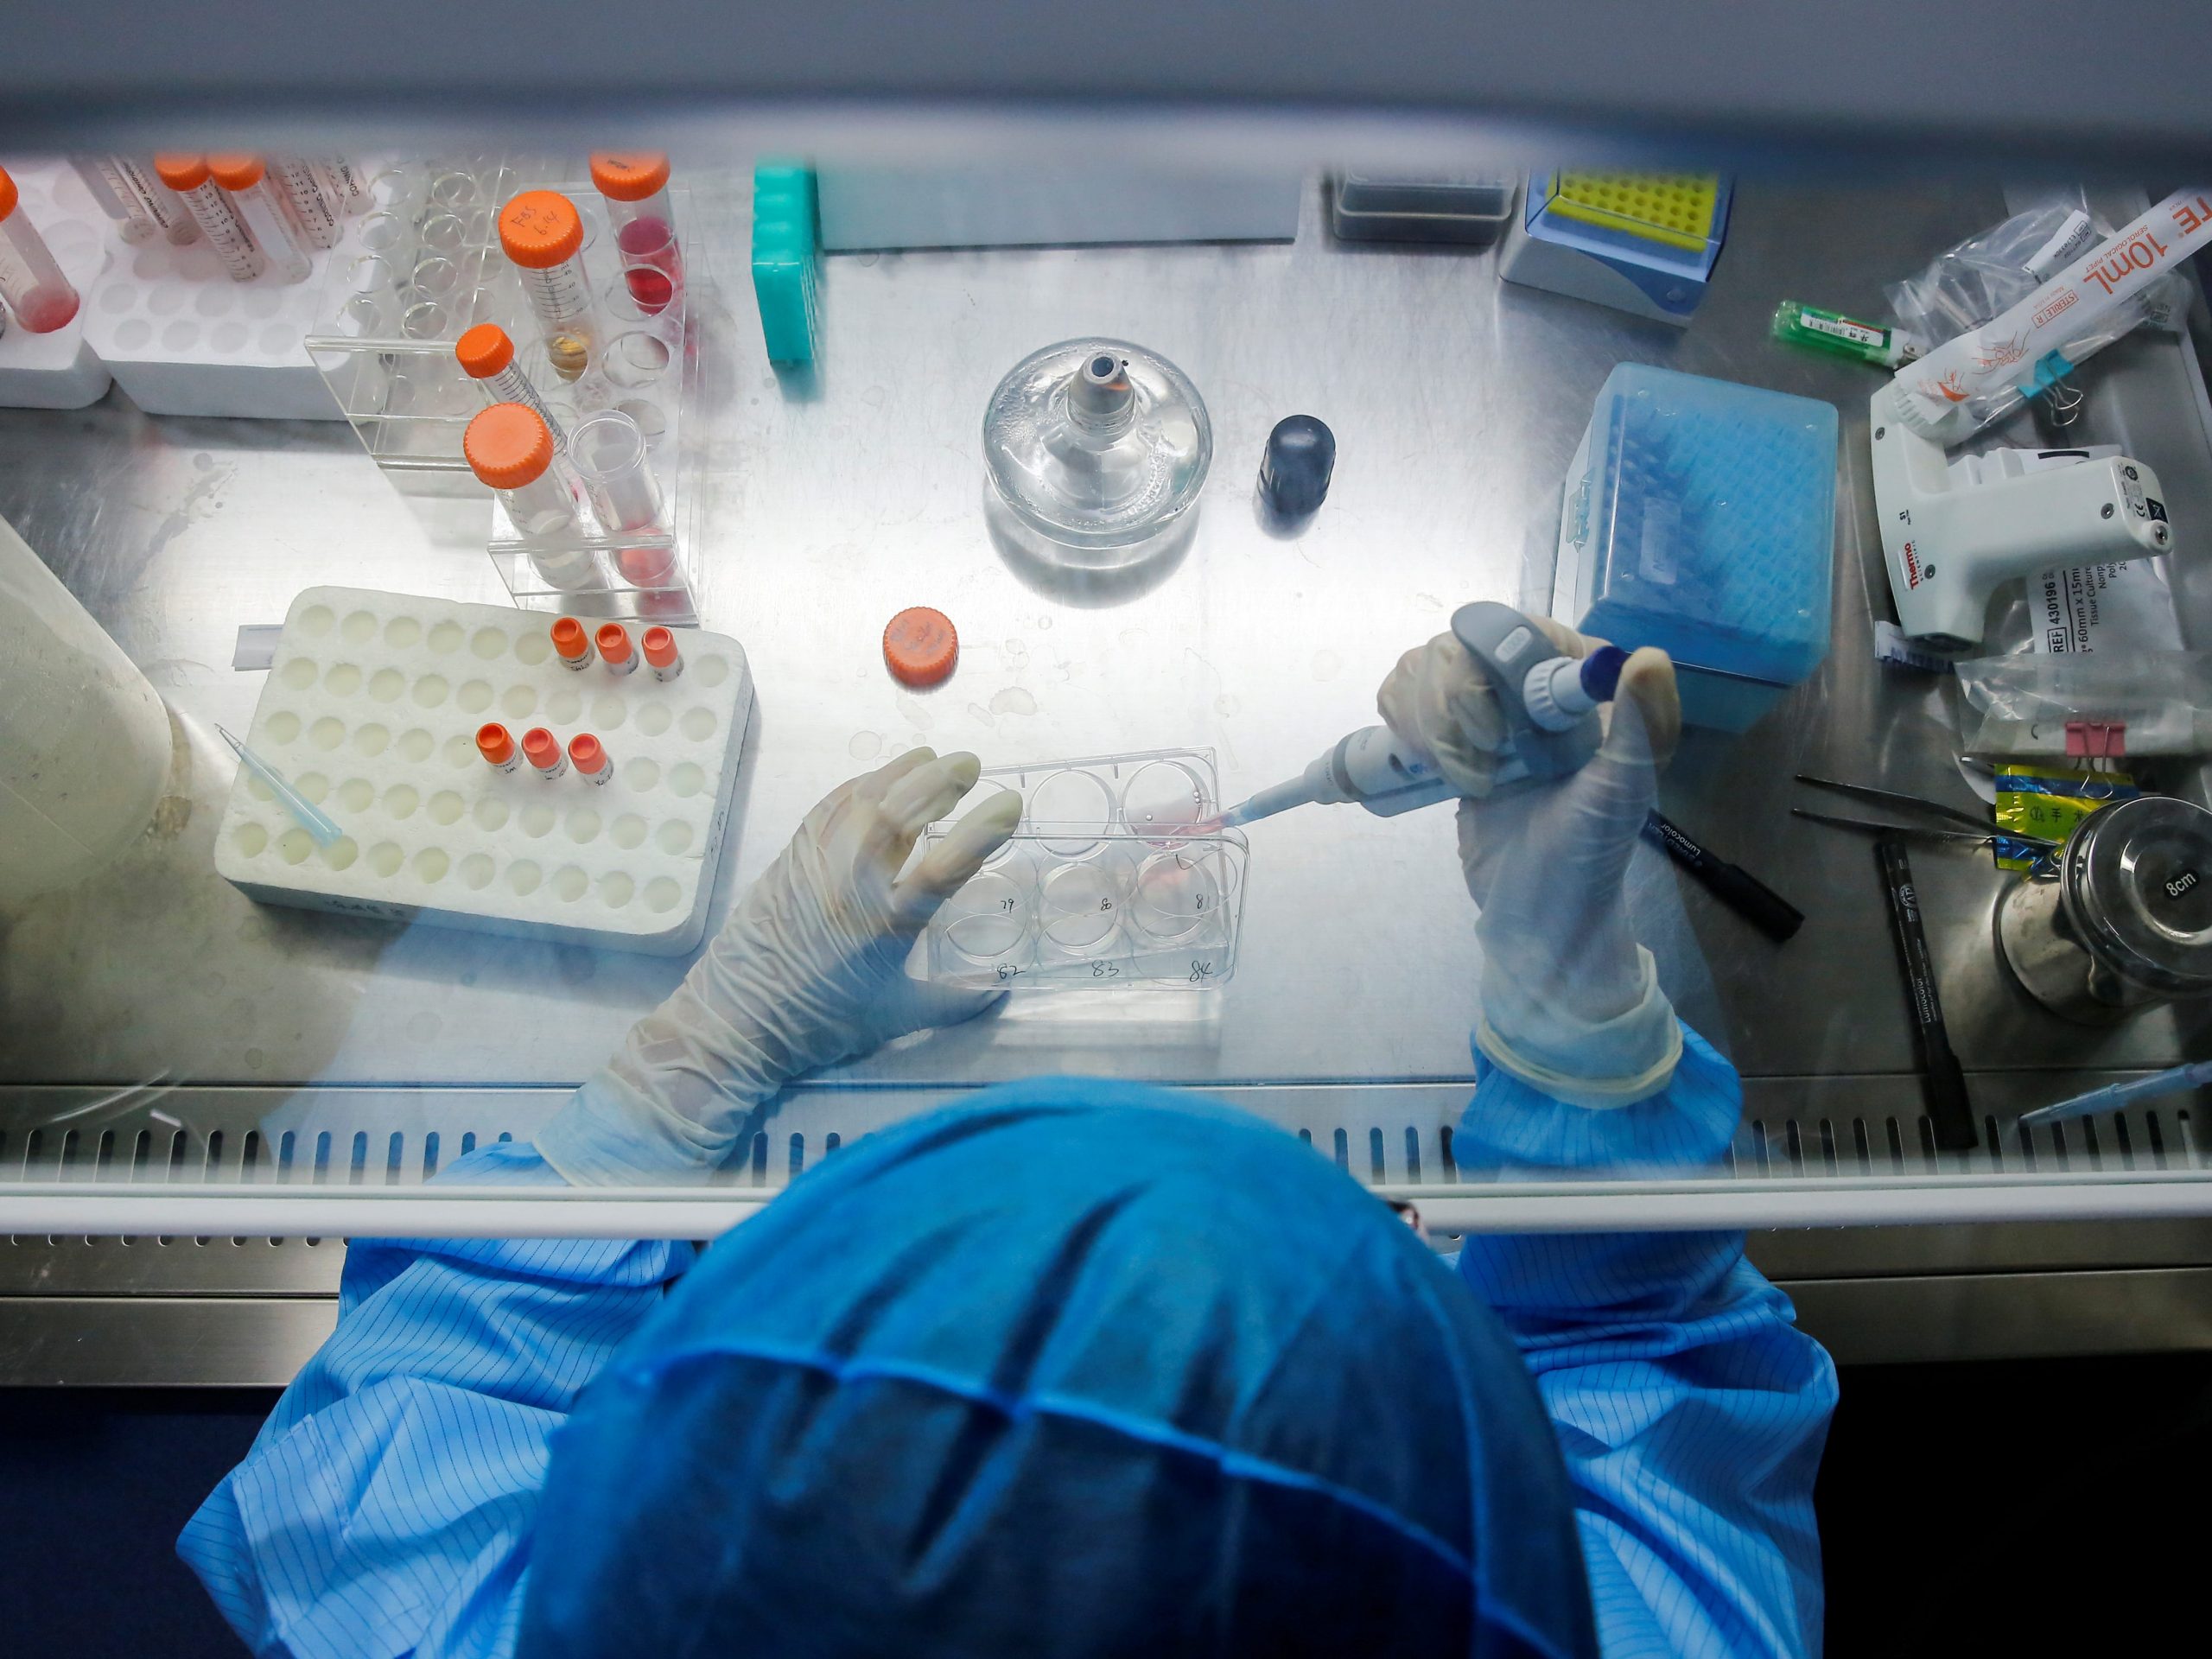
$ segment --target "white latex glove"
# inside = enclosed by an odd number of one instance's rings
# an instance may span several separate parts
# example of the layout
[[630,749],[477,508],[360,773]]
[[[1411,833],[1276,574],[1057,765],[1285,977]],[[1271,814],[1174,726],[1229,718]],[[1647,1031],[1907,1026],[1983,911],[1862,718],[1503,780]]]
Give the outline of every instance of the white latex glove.
[[[1681,1054],[1680,1028],[1657,985],[1654,962],[1630,931],[1624,879],[1656,793],[1659,771],[1680,740],[1680,704],[1672,662],[1656,648],[1636,651],[1624,665],[1599,753],[1573,777],[1491,787],[1506,734],[1503,715],[1472,656],[1448,633],[1404,657],[1377,696],[1382,714],[1402,740],[1423,748],[1465,794],[1458,820],[1459,853],[1469,890],[1480,909],[1477,931],[1485,956],[1477,1045],[1497,1064],[1556,1097],[1586,1107],[1625,1104],[1665,1086]],[[1537,625],[1571,656],[1582,657],[1595,643],[1541,619]]]
[[912,944],[944,899],[963,886],[1005,842],[1020,817],[1021,797],[1001,791],[976,807],[902,879],[900,872],[924,828],[948,813],[977,781],[978,758],[918,748],[834,791],[807,816],[787,848],[741,899],[721,931],[670,998],[632,1028],[621,1050],[535,1138],[540,1154],[572,1185],[702,1179],[730,1153],[747,1114],[801,1073],[863,1054],[899,1035],[970,1019],[1004,993],[957,990],[910,979],[903,969]]

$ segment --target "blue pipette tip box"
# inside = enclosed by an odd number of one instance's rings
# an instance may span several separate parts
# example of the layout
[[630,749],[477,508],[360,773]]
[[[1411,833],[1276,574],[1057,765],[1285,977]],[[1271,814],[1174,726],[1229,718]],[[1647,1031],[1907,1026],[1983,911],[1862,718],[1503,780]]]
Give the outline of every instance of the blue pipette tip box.
[[1834,406],[1815,400],[1635,364],[1620,364],[1607,378],[1565,482],[1553,602],[1554,617],[1629,649],[1651,645],[1667,650],[1676,662],[1686,720],[1694,724],[1741,731],[1821,664],[1829,645],[1838,418]]
[[772,364],[810,365],[815,360],[819,332],[818,262],[818,219],[815,174],[806,168],[790,165],[762,165],[755,168],[752,257],[753,276],[767,356]]

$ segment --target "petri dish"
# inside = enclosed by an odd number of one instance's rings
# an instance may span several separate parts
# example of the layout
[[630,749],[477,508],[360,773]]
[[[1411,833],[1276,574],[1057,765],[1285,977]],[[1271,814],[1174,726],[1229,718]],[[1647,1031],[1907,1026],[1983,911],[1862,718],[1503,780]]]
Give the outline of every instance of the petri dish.
[[1122,819],[1129,830],[1147,837],[1154,846],[1165,846],[1182,838],[1182,833],[1210,815],[1213,805],[1203,780],[1192,768],[1178,761],[1158,760],[1147,763],[1130,777],[1122,791]]
[[1091,853],[1114,824],[1116,808],[1112,795],[1103,780],[1091,773],[1070,769],[1049,774],[1029,792],[1025,817],[1039,828],[1041,847],[1058,857],[1080,857]]
[[995,960],[1020,944],[1026,931],[1029,910],[1028,896],[1019,884],[1004,875],[986,872],[974,878],[946,901],[939,912],[938,925],[945,939],[963,955],[979,963]]
[[1130,920],[1140,932],[1163,942],[1179,942],[1213,925],[1222,912],[1224,897],[1224,861],[1217,854],[1179,850],[1159,853],[1140,868],[1129,908]]
[[1046,876],[1039,887],[1039,909],[1044,934],[1052,943],[1065,950],[1090,953],[1109,944],[1118,932],[1125,887],[1116,871],[1100,863],[1065,864]]

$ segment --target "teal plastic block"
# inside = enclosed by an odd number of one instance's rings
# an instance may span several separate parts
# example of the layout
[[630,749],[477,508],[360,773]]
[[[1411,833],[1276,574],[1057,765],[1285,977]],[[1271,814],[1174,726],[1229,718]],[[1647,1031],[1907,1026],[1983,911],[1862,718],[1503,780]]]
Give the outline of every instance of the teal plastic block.
[[810,365],[816,358],[819,328],[817,208],[814,175],[809,168],[785,166],[761,166],[755,169],[752,259],[753,280],[767,356],[773,364]]

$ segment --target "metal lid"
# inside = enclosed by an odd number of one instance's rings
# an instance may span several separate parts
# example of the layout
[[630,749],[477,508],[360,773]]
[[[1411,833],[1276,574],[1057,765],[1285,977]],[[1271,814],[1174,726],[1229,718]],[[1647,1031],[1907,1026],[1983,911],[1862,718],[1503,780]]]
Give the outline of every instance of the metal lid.
[[2092,952],[2122,977],[2171,995],[2212,995],[2212,811],[2167,797],[2141,797],[2102,809],[2083,821],[2069,841],[2064,855],[2062,896],[2068,916]]

